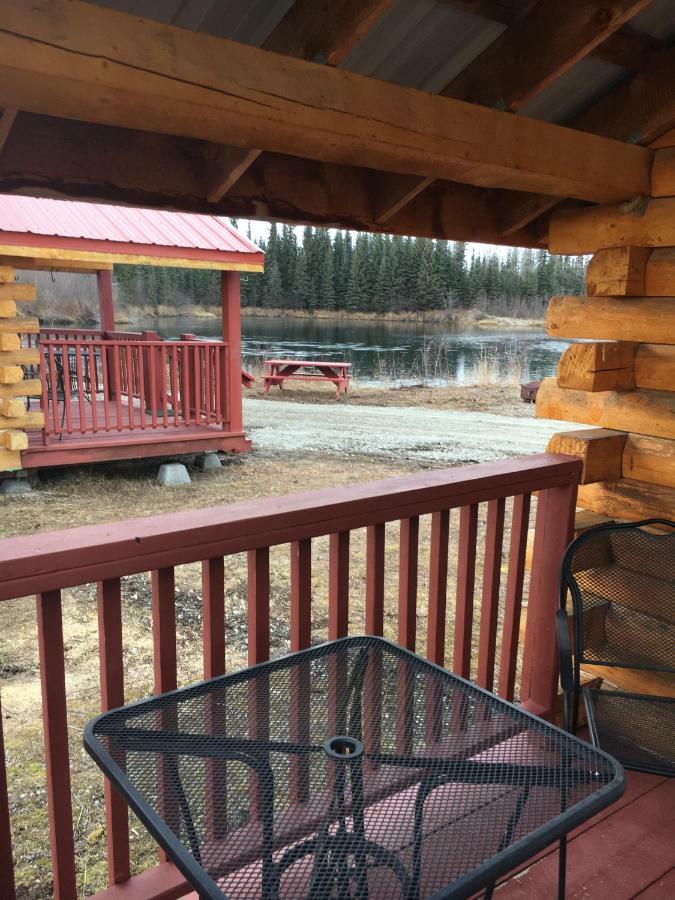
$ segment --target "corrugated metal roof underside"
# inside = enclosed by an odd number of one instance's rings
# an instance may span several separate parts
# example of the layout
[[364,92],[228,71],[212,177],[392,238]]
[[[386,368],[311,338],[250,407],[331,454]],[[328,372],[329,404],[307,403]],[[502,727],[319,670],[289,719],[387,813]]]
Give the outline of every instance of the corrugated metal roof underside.
[[[468,12],[462,4],[444,0],[397,0],[342,63],[342,67],[358,73],[437,93],[448,84],[504,31],[505,25]],[[292,5],[292,0],[91,0],[99,5],[170,23],[181,27],[260,46]],[[567,123],[629,74],[625,70],[596,58],[587,56],[523,107],[519,114],[551,122]],[[654,0],[649,6],[629,23],[631,29],[662,40],[671,40],[675,33],[675,0]],[[527,8],[531,3],[510,0],[502,5],[513,12]]]
[[161,250],[181,248],[188,258],[191,250],[241,254],[247,256],[261,252],[254,244],[241,235],[222,217],[105,205],[63,200],[43,199],[14,195],[0,195],[0,233],[5,232],[137,245],[158,247],[157,256],[161,256]]

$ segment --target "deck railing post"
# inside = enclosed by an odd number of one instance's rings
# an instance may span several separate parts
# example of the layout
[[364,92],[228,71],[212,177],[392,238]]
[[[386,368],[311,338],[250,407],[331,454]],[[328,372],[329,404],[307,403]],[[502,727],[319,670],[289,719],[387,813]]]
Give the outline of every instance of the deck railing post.
[[2,717],[2,707],[0,701],[0,882],[5,892],[4,896],[9,900],[14,900],[15,892],[14,870],[12,849],[8,791],[6,773]]
[[558,659],[555,626],[555,612],[557,608],[560,563],[565,550],[572,538],[578,479],[578,473],[571,483],[541,491],[538,496],[527,617],[521,684],[520,701],[528,710],[550,720],[555,713],[558,679]]
[[228,350],[222,370],[221,402],[223,403],[223,430],[233,433],[243,432],[241,385],[241,321],[240,298],[240,273],[222,271],[221,276],[222,333],[223,340],[228,346]]
[[[166,390],[166,375],[162,368],[162,347],[146,346],[145,342],[161,342],[162,338],[154,331],[143,331],[141,337],[142,342],[142,368],[143,382],[145,386],[146,407],[145,411],[158,416],[163,408],[163,397]],[[150,360],[154,355],[154,361]]]

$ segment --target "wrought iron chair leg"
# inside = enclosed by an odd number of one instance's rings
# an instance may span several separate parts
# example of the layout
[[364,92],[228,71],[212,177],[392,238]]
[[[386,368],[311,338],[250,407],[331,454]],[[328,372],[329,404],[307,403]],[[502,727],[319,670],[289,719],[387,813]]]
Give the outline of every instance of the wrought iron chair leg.
[[564,900],[565,896],[566,880],[566,868],[567,846],[567,834],[560,838],[559,847],[558,883],[558,900]]
[[495,885],[494,883],[488,886],[487,885],[484,896],[485,900],[491,900],[491,899],[493,895]]

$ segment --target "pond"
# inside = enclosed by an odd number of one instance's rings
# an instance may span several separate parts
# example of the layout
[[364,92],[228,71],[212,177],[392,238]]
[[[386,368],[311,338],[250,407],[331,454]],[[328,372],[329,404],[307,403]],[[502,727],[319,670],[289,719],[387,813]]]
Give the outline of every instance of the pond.
[[[449,380],[463,383],[524,382],[552,375],[561,354],[568,345],[550,338],[542,331],[520,330],[493,331],[481,329],[467,331],[449,330],[447,326],[406,322],[264,317],[243,317],[242,324],[244,365],[256,369],[265,357],[345,360],[352,363],[354,376],[363,381],[380,382],[442,384]],[[220,337],[220,321],[216,318],[184,317],[136,322],[133,327],[154,329],[167,338],[175,338],[181,333],[194,333],[201,337]]]

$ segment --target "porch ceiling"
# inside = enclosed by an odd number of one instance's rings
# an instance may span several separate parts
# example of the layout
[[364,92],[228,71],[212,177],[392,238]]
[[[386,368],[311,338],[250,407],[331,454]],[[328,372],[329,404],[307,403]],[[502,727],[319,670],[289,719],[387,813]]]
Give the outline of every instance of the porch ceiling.
[[[536,246],[545,239],[547,217],[557,205],[624,200],[648,192],[649,144],[675,125],[675,0],[605,0],[599,2],[532,0],[331,0],[258,0],[108,1],[88,4],[41,0],[30,5],[14,0],[0,11],[0,103],[6,106],[0,126],[0,190],[66,196],[229,215],[260,217],[459,239]],[[259,53],[257,46],[284,56]]]

